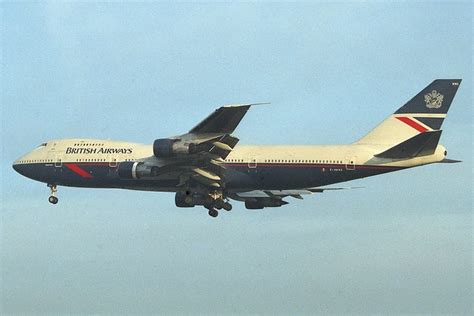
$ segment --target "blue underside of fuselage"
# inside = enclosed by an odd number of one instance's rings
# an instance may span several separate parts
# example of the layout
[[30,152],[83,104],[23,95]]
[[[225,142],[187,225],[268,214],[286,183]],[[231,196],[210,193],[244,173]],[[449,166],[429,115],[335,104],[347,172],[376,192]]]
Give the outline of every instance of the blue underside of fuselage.
[[[225,172],[224,178],[227,190],[237,191],[258,190],[279,190],[298,189],[322,186],[404,169],[400,167],[358,165],[347,169],[345,165],[327,164],[274,164],[270,163],[260,164],[254,168],[249,168],[248,164],[225,164]],[[107,163],[79,163],[65,163],[59,166],[54,164],[48,163],[17,164],[13,166],[16,171],[29,178],[50,184],[77,187],[104,188],[117,188],[160,191],[177,191],[179,180],[177,176],[173,177],[152,179],[124,179],[118,176],[117,166],[111,166]]]

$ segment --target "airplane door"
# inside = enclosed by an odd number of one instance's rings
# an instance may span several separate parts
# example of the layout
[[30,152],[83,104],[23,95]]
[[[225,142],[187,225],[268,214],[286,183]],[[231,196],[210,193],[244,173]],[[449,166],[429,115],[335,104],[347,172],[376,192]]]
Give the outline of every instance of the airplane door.
[[64,151],[58,150],[56,148],[56,143],[53,143],[51,147],[48,151],[46,156],[47,160],[47,166],[52,167],[51,171],[57,174],[62,174],[62,170],[64,157],[65,153]]
[[356,161],[356,157],[349,157],[351,158],[346,158],[346,170],[355,170]]
[[109,167],[114,168],[116,168],[118,164],[118,160],[116,156],[113,156],[109,157]]
[[54,163],[54,172],[57,176],[62,175],[63,171],[63,166],[64,152],[53,152],[52,155]]
[[60,168],[62,167],[63,160],[62,159],[62,154],[58,153],[56,153],[55,156],[54,163],[55,167]]
[[257,164],[258,166],[257,159],[255,158],[251,158],[248,163],[248,169],[249,173],[256,173],[257,171]]

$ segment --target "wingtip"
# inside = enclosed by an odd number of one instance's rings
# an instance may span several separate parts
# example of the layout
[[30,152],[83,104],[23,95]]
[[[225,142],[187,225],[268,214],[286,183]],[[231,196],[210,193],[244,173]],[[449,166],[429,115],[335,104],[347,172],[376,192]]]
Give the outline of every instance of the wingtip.
[[258,105],[265,105],[272,104],[269,102],[259,102],[261,103],[256,103],[238,104],[230,104],[222,106],[222,107],[226,108],[241,107],[248,107]]

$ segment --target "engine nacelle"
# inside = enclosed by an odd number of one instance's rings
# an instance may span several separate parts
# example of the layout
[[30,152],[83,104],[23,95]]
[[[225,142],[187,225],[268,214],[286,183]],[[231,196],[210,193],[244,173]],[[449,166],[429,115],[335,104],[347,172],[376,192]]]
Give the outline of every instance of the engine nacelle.
[[256,198],[254,199],[245,201],[245,207],[248,209],[262,209],[265,207],[280,207],[289,203],[281,199],[273,198]]
[[182,140],[178,139],[156,139],[153,144],[153,152],[155,157],[160,158],[165,158],[172,157],[178,155],[183,155],[196,153],[196,144],[192,143],[183,142]]
[[134,162],[130,161],[128,162],[121,162],[118,167],[118,174],[120,178],[127,179],[137,179],[149,177],[156,177],[158,174],[159,167],[143,162]]

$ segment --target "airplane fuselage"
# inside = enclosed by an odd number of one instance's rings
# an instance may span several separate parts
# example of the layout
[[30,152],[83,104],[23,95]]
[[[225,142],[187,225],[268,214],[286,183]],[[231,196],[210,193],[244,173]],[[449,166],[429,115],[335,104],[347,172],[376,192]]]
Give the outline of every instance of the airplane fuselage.
[[[433,155],[406,159],[387,159],[374,157],[375,153],[381,151],[380,146],[348,145],[300,146],[270,145],[256,146],[238,145],[224,161],[226,190],[235,192],[254,190],[288,190],[322,186],[351,180],[441,161],[445,158],[445,148],[439,144]],[[116,188],[171,192],[176,192],[180,181],[178,173],[170,173],[150,180],[136,179],[125,179],[119,176],[118,167],[122,162],[133,161],[149,162],[157,166],[166,166],[170,159],[160,159],[153,156],[152,145],[116,141],[92,139],[51,140],[14,162],[14,168],[20,173],[35,180],[55,185],[78,187],[107,188]]]
[[32,179],[47,183],[51,190],[49,203],[58,204],[57,186],[100,188],[113,188],[154,191],[175,192],[175,203],[177,207],[204,206],[211,217],[216,217],[221,209],[228,211],[232,210],[231,199],[244,202],[247,209],[260,209],[268,207],[279,207],[287,204],[286,197],[301,199],[303,194],[310,194],[342,188],[324,187],[328,185],[438,162],[458,162],[444,157],[448,153],[439,142],[442,132],[441,127],[461,81],[460,79],[436,79],[367,134],[352,144],[315,146],[285,145],[276,146],[266,145],[249,146],[239,144],[239,139],[232,134],[242,119],[253,104],[227,105],[217,109],[188,132],[178,136],[157,139],[150,145],[117,141],[93,139],[70,139],[48,141],[13,163],[13,168],[21,174]]

